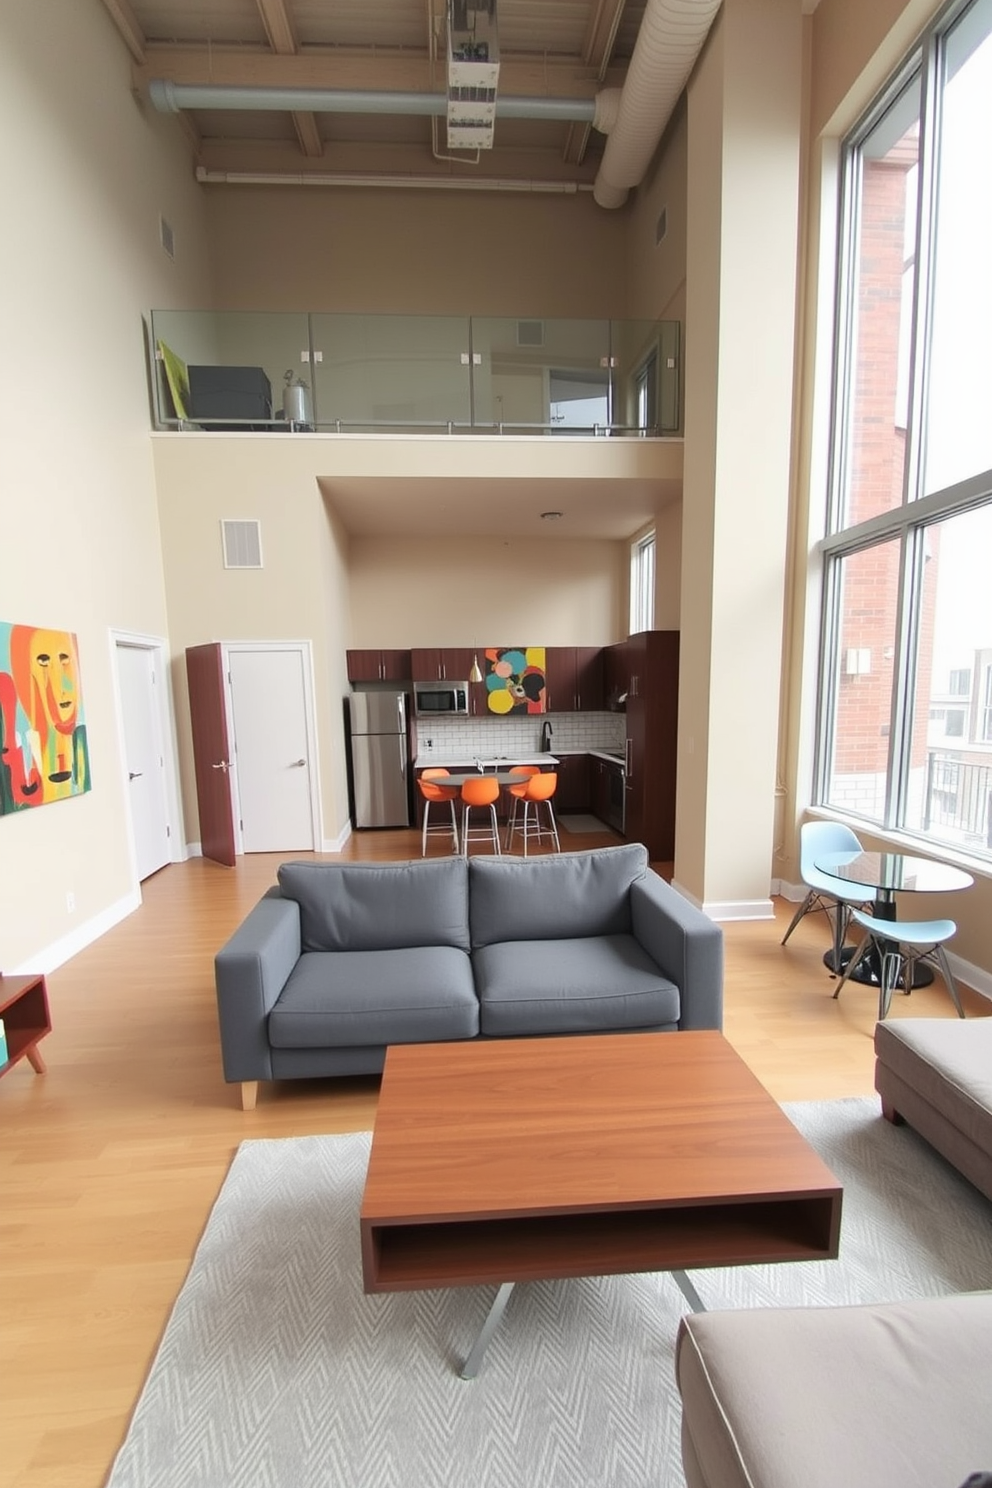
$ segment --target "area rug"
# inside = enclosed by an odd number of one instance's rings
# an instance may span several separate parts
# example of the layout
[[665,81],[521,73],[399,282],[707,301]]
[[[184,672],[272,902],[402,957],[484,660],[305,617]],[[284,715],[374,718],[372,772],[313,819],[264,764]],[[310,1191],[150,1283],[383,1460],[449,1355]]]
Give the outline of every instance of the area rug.
[[600,833],[611,830],[607,825],[598,818],[590,814],[574,813],[572,814],[558,814],[557,821],[559,828],[573,834],[583,834]]
[[[487,1313],[495,1288],[367,1296],[362,1293],[358,1217],[370,1137],[364,1134],[244,1142],[234,1158],[175,1306],[107,1488],[409,1488],[680,1488],[679,1407],[673,1372],[673,1344],[684,1302],[671,1277],[656,1274],[518,1285],[474,1382],[456,1374]],[[692,1279],[707,1307],[827,1305],[931,1296],[992,1287],[992,1206],[907,1128],[886,1124],[874,1099],[792,1104],[784,1109],[845,1186],[839,1260],[692,1272]]]

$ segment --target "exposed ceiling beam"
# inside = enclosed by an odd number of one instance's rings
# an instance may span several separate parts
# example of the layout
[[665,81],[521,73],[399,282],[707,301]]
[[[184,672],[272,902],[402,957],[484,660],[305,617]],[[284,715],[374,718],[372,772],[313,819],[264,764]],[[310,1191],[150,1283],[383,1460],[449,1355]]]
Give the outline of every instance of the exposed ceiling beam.
[[291,55],[297,53],[298,45],[292,19],[283,0],[255,0],[273,51],[277,53]]
[[[147,44],[144,65],[133,69],[136,86],[145,87],[153,78],[165,78],[177,85],[362,90],[388,92],[428,92],[437,89],[429,58],[367,51],[345,54],[308,51],[291,56],[241,48],[233,50],[164,46]],[[601,84],[590,67],[581,63],[548,61],[542,57],[500,59],[500,96],[594,97]],[[603,81],[621,86],[624,74],[620,67]]]
[[145,61],[146,42],[142,29],[134,13],[128,0],[103,0],[104,5],[133,57],[139,65]]
[[[298,52],[298,44],[292,17],[286,7],[285,0],[255,0],[273,51],[280,55],[295,56]],[[308,157],[320,159],[323,152],[323,144],[315,115],[309,111],[293,111],[292,120],[302,152]]]
[[[607,74],[626,0],[598,0],[591,12],[583,47],[583,60],[594,73],[598,81],[602,82]],[[576,123],[569,126],[562,157],[569,164],[581,163],[584,158],[590,135],[590,125]]]

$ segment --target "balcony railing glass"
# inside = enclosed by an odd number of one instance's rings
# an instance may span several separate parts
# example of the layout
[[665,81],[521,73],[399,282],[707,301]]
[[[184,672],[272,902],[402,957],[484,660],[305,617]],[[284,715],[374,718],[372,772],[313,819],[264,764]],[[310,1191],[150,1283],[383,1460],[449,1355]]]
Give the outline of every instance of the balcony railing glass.
[[680,324],[676,322],[443,316],[257,313],[161,310],[151,312],[153,418],[157,428],[355,432],[531,434],[586,436],[667,436],[680,434]]

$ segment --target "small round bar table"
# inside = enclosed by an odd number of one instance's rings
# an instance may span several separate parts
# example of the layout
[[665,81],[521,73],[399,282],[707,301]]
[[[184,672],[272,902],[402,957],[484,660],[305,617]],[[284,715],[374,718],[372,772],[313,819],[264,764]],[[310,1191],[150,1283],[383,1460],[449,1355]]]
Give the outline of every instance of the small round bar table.
[[[814,861],[817,869],[848,884],[852,883],[874,890],[873,912],[876,918],[892,921],[896,919],[896,893],[954,891],[971,886],[975,880],[969,873],[953,865],[899,853],[859,852],[846,851],[823,854]],[[851,980],[878,986],[880,981],[880,970],[877,955],[870,951],[862,963],[851,975]],[[927,966],[917,965],[913,981],[913,986],[923,986],[933,981],[933,971]]]

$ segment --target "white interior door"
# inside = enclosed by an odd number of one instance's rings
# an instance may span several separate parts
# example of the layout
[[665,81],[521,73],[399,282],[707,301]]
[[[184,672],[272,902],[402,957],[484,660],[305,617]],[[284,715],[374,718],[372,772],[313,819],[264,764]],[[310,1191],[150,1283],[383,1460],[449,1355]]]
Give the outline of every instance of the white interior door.
[[157,691],[160,684],[156,671],[157,659],[154,649],[117,642],[116,651],[128,782],[127,786],[138,881],[144,880],[171,860],[171,845],[165,771],[165,748],[162,736],[161,711]]
[[300,646],[266,647],[257,649],[231,648],[228,654],[236,785],[243,852],[314,850],[313,772],[310,749],[304,651]]

